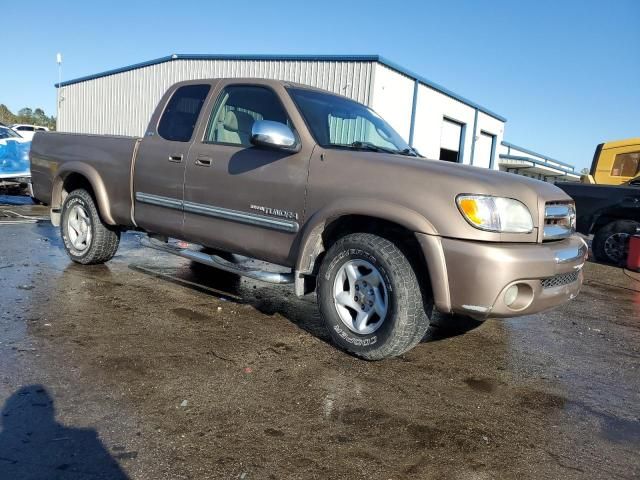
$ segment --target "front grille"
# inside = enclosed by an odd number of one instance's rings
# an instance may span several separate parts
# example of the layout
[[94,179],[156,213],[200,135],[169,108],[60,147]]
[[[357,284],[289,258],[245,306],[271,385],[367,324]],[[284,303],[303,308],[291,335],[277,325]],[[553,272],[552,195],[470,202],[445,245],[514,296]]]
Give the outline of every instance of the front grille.
[[561,274],[541,280],[541,284],[543,288],[550,288],[567,285],[577,281],[579,273],[578,271],[562,274]]
[[575,230],[575,205],[572,203],[551,202],[546,204],[545,209],[543,236],[543,241],[559,240],[570,236]]

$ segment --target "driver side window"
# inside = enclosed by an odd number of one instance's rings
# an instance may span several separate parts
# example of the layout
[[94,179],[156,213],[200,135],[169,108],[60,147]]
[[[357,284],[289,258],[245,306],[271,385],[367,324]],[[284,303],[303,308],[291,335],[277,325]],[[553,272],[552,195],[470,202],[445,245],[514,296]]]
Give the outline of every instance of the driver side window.
[[276,121],[291,126],[286,113],[277,95],[269,88],[258,86],[229,86],[223,90],[211,114],[205,135],[204,142],[209,143],[239,145],[250,148],[252,126],[255,121],[266,120]]

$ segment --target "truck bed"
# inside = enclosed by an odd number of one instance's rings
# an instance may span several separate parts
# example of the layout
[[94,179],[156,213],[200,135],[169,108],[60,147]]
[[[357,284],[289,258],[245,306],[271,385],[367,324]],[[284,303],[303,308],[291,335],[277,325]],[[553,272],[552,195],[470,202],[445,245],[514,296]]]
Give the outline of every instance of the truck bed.
[[[63,180],[68,177],[63,172],[74,170],[82,172],[92,184],[93,190],[103,189],[106,194],[108,209],[111,218],[105,218],[105,222],[126,226],[132,225],[131,214],[131,164],[139,138],[135,137],[62,133],[49,133],[36,133],[33,140],[30,155],[34,197],[43,203],[51,204],[53,188],[61,188],[63,185],[53,185],[53,180],[61,172]],[[51,205],[54,210],[61,205]]]

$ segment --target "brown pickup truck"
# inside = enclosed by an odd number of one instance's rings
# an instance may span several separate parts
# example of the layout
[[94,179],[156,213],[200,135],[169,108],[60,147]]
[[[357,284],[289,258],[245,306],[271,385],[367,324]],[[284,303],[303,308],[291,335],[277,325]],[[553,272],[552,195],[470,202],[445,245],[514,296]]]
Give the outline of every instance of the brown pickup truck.
[[[149,233],[146,244],[206,264],[268,282],[294,284],[298,296],[316,291],[321,315],[336,344],[361,358],[378,359],[402,354],[420,342],[435,310],[478,318],[522,316],[560,305],[578,295],[587,248],[585,242],[574,234],[575,212],[572,200],[556,186],[519,176],[422,158],[375,112],[352,100],[309,87],[285,82],[254,79],[213,79],[178,83],[169,89],[159,103],[143,138],[57,133],[36,134],[31,151],[31,168],[35,198],[51,206],[51,221],[60,227],[64,246],[73,261],[84,264],[107,262],[117,251],[121,231],[137,230]],[[279,267],[255,269],[256,259]]]

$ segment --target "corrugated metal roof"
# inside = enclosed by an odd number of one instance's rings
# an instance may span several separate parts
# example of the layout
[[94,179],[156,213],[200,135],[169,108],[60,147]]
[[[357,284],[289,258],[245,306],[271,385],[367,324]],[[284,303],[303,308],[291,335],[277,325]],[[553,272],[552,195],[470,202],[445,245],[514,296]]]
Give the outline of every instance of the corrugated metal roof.
[[233,60],[256,61],[310,61],[351,62],[378,62],[439,92],[474,108],[502,122],[506,122],[506,118],[472,101],[453,92],[446,88],[408,70],[378,55],[263,55],[205,54],[174,54],[171,55],[91,75],[85,76],[55,84],[56,88],[62,87],[146,67],[177,60]]

